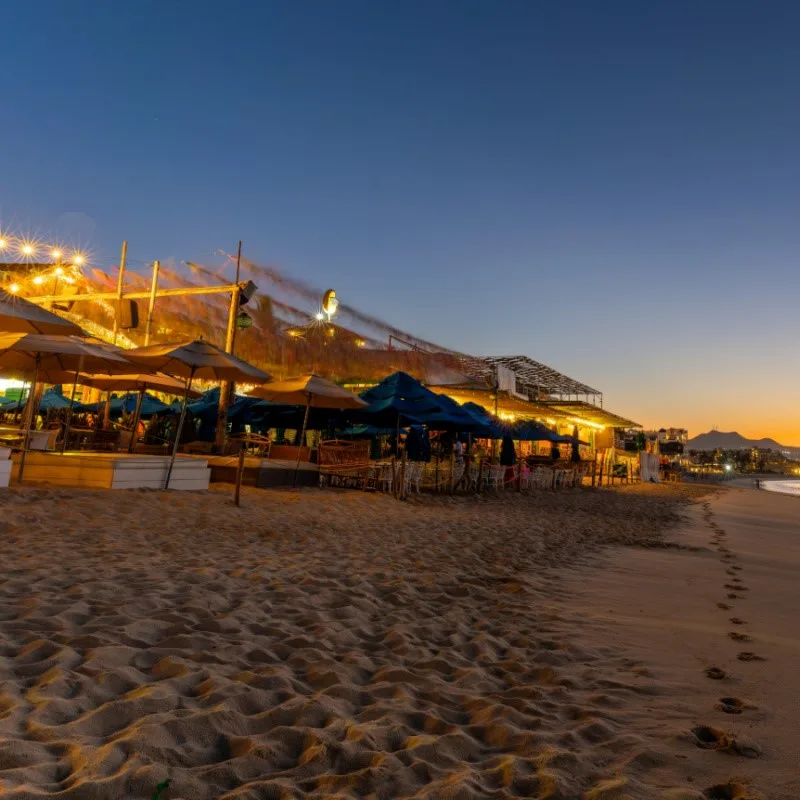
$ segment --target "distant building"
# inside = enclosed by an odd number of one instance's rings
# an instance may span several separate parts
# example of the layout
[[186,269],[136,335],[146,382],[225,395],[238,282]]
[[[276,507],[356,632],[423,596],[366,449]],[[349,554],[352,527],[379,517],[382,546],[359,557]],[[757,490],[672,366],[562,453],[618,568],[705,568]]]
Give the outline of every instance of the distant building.
[[648,434],[654,434],[659,443],[674,442],[678,442],[682,444],[687,444],[689,437],[688,430],[681,428],[662,428],[654,432],[648,432]]

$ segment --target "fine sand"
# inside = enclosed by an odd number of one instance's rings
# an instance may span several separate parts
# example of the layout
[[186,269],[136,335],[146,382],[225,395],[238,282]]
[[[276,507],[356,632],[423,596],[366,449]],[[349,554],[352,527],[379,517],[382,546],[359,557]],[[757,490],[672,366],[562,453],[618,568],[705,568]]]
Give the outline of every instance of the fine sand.
[[[0,797],[149,798],[169,779],[161,799],[363,797],[386,798],[671,798],[796,797],[800,694],[791,668],[798,662],[798,594],[791,586],[800,564],[799,499],[731,489],[688,507],[705,489],[641,486],[612,491],[573,490],[475,499],[426,498],[405,503],[361,492],[244,490],[242,508],[232,506],[230,492],[182,493],[15,489],[0,494]],[[709,666],[729,673],[722,681],[705,677]],[[726,696],[739,715],[714,708]],[[745,651],[762,660],[737,660]]]

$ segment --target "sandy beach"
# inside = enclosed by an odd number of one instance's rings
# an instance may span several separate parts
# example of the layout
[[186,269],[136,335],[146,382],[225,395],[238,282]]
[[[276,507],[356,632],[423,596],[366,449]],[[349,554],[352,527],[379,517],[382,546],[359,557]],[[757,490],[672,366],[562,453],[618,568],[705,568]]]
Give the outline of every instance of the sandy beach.
[[[796,579],[800,563],[797,498],[744,490],[709,491],[685,486],[638,486],[609,491],[580,490],[487,498],[425,498],[401,504],[386,496],[334,491],[244,491],[242,509],[232,506],[230,492],[180,493],[15,489],[2,493],[0,610],[0,795],[16,798],[150,798],[160,783],[171,781],[161,798],[427,797],[432,798],[790,798],[799,793],[800,691],[791,671],[800,652]],[[706,676],[712,667],[726,673],[720,681]]]

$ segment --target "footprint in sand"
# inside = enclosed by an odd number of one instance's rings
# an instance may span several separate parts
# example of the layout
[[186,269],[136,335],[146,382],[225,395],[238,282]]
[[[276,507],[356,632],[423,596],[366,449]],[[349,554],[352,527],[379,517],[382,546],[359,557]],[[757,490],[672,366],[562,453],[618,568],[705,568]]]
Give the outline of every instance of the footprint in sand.
[[705,670],[706,676],[711,679],[716,680],[721,680],[727,678],[727,673],[723,669],[716,667],[710,667]]
[[765,658],[754,653],[749,651],[742,651],[737,655],[738,660],[746,662],[761,661],[765,661]]
[[714,785],[703,790],[703,794],[706,800],[756,800],[755,796],[751,794],[747,785],[734,781],[727,782],[729,783]]
[[752,758],[756,758],[762,755],[763,750],[756,742],[744,736],[735,737],[710,726],[697,726],[691,730],[695,744],[704,749],[719,750]]
[[729,610],[733,607],[725,603],[719,602],[718,601],[717,606],[717,607],[722,610]]
[[745,634],[739,633],[735,631],[731,631],[728,633],[728,637],[736,641],[744,642],[748,642],[753,641],[751,637]]
[[729,714],[741,714],[744,710],[751,709],[755,709],[756,707],[750,704],[746,703],[742,700],[736,697],[722,697],[716,705],[716,709]]
[[740,625],[746,624],[746,621],[740,618],[736,617],[733,617],[728,620],[733,624]]
[[732,592],[727,594],[727,598],[730,599],[742,599],[742,596],[736,594]]

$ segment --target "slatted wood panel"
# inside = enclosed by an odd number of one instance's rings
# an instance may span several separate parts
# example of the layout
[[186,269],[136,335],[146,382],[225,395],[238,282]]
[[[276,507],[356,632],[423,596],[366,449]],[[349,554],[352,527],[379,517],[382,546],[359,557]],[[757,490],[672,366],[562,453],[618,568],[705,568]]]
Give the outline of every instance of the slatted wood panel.
[[[43,483],[54,485],[93,488],[124,489],[148,488],[163,489],[169,463],[168,457],[78,452],[62,454],[29,452],[26,459],[24,483]],[[170,489],[181,490],[203,491],[208,489],[210,477],[207,459],[183,456],[176,459],[170,483]],[[18,473],[19,456],[15,456],[13,474],[15,480]]]

